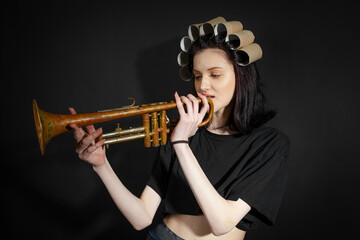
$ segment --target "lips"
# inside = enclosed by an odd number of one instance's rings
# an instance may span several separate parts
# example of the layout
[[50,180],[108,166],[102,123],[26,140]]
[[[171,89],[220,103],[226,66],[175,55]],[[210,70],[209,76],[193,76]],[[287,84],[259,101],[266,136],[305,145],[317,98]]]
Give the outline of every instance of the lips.
[[208,98],[212,99],[216,97],[213,95],[205,94],[201,94]]

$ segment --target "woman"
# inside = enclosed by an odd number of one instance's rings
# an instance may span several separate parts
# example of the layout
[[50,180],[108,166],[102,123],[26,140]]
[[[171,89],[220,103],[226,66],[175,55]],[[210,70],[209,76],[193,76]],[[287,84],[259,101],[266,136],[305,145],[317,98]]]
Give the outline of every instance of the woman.
[[[222,239],[233,240],[244,239],[246,231],[256,228],[261,224],[273,225],[285,187],[286,177],[286,161],[288,157],[289,142],[287,136],[274,129],[262,125],[274,116],[274,112],[266,110],[264,97],[260,88],[258,75],[254,63],[244,66],[240,66],[237,52],[231,49],[223,38],[211,37],[213,38],[200,38],[193,43],[188,52],[189,58],[189,68],[193,75],[193,83],[197,96],[201,98],[204,104],[200,107],[195,95],[180,96],[175,92],[175,99],[180,119],[170,138],[170,143],[159,148],[159,156],[155,163],[149,180],[144,190],[139,198],[133,195],[122,183],[112,169],[106,157],[103,140],[94,141],[102,132],[102,128],[95,130],[93,126],[86,126],[87,132],[73,124],[71,125],[77,144],[76,150],[80,159],[90,163],[105,185],[118,208],[137,231],[143,229],[151,224],[162,199],[165,199],[165,216],[162,222],[149,232],[147,239]],[[211,122],[205,127],[198,129],[198,125],[203,119],[209,108],[206,98],[211,98],[214,104],[214,113]],[[71,113],[76,114],[74,109],[70,108]]]

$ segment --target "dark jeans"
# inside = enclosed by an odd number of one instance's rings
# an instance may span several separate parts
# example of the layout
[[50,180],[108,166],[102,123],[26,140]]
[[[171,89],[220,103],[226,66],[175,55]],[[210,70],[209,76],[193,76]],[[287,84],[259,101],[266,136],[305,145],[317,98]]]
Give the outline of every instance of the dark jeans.
[[161,222],[151,230],[150,230],[148,235],[147,236],[146,240],[184,240],[171,231],[165,224],[164,222]]

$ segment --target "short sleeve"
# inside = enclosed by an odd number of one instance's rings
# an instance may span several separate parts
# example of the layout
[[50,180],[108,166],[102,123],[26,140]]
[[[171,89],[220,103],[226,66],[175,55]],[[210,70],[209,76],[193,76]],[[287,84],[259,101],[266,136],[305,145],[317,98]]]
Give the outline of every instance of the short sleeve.
[[169,178],[170,173],[171,161],[173,154],[173,150],[169,142],[165,145],[160,146],[150,174],[150,176],[147,182],[147,185],[152,188],[155,192],[157,192],[162,199],[164,199],[166,195]]
[[273,225],[275,221],[286,186],[287,176],[287,164],[289,156],[289,139],[284,135],[276,137],[270,144],[270,147],[265,147],[266,151],[261,152],[257,155],[256,164],[244,175],[235,180],[233,186],[227,199],[236,201],[240,198],[252,207],[250,211],[237,225],[238,228],[246,231],[258,228],[261,224],[269,225]]

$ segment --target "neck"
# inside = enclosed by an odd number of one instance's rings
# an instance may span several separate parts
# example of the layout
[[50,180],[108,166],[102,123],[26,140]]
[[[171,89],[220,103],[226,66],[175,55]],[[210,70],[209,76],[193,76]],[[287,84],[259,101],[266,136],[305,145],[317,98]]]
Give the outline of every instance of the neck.
[[229,106],[225,107],[225,109],[220,110],[214,113],[212,118],[207,128],[207,130],[214,133],[228,135],[228,134],[232,134],[235,132],[234,131],[230,129],[229,122],[232,107],[231,103]]

